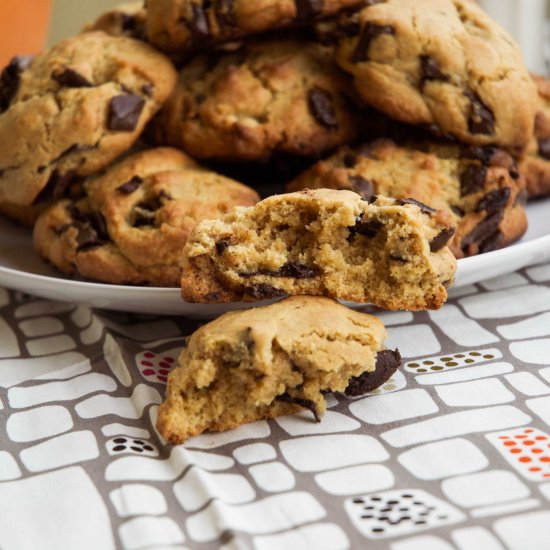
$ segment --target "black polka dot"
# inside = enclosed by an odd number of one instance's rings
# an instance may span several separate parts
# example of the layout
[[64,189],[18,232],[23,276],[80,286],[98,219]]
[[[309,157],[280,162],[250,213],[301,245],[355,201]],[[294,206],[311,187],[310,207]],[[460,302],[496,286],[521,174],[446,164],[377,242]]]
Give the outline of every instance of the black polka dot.
[[113,446],[113,451],[120,452],[118,451],[122,451],[126,449],[126,446],[124,445],[118,445],[114,447]]
[[148,451],[152,451],[155,449],[151,446],[149,445],[145,445],[144,444],[143,449]]
[[136,444],[143,445],[144,443],[144,442],[140,440],[135,440],[134,438],[133,443]]
[[117,438],[112,441],[115,443],[120,444],[125,443],[127,442],[126,438]]
[[139,447],[135,446],[131,446],[130,448],[135,451],[140,453],[143,452],[143,449]]
[[354,500],[353,498],[353,503],[360,504],[364,503],[364,500],[360,498],[355,498]]

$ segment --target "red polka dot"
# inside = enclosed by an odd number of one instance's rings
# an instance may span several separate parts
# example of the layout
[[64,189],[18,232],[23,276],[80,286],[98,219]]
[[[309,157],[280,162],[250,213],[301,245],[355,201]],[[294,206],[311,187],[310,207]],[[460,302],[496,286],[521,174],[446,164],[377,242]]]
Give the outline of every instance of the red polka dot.
[[164,361],[161,361],[159,364],[159,366],[166,369],[170,369],[171,367],[172,366],[168,363]]
[[167,362],[172,364],[173,363],[175,362],[175,359],[171,357],[163,357],[163,360]]
[[163,375],[159,375],[158,378],[160,380],[164,382],[168,381],[167,380],[167,377]]
[[538,460],[541,462],[546,462],[544,463],[550,462],[550,457],[544,456],[546,457],[542,457]]
[[515,454],[523,452],[520,450],[522,449],[517,448],[514,448],[510,449],[510,452]]
[[160,374],[165,375],[169,374],[169,370],[163,369],[162,368],[159,372]]
[[155,371],[151,369],[146,369],[141,373],[146,376],[154,375],[155,373]]
[[520,457],[519,460],[521,462],[525,462],[523,463],[530,462],[533,460],[529,457]]
[[531,467],[530,466],[529,471],[533,472],[537,472],[541,471],[541,468],[537,467]]
[[506,446],[515,446],[517,443],[513,441],[508,441],[503,444]]
[[153,363],[149,361],[141,361],[141,364],[144,366],[153,366]]
[[535,442],[531,440],[526,440],[522,442],[524,443],[522,444],[527,445],[533,445]]
[[146,352],[145,351],[144,356],[148,358],[152,358],[156,356],[155,355],[153,352]]

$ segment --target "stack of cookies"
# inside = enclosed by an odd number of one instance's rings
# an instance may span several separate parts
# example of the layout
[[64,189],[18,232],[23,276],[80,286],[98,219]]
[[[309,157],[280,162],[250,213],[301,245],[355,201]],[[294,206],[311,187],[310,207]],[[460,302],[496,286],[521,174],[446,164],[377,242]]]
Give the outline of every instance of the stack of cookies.
[[444,303],[456,269],[456,259],[492,251],[516,241],[526,230],[525,202],[529,196],[550,195],[550,83],[528,75],[514,41],[470,0],[151,0],[121,5],[38,57],[15,57],[0,77],[0,212],[34,228],[34,246],[39,255],[69,276],[116,284],[180,286],[185,301],[204,303],[252,301],[291,296],[275,304],[221,317],[193,334],[168,385],[168,398],[160,409],[159,428],[170,441],[179,442],[202,431],[227,429],[248,421],[309,408],[318,420],[324,409],[323,393],[334,390],[359,395],[386,381],[400,363],[399,353],[383,350],[384,328],[376,318],[349,310],[334,300],[370,303],[386,309],[433,310]]

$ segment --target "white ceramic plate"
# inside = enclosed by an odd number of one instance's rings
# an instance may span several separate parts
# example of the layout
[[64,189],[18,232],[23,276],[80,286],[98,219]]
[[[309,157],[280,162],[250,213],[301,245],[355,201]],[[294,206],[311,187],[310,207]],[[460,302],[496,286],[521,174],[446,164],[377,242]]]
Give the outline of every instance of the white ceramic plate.
[[[73,302],[100,308],[141,313],[180,315],[201,318],[209,318],[231,309],[249,307],[249,304],[211,305],[189,304],[181,301],[179,289],[121,286],[69,280],[41,261],[33,252],[30,231],[0,218],[0,285],[52,300]],[[510,247],[474,257],[459,260],[455,288],[514,271],[524,266],[539,262],[550,257],[550,198],[528,204],[529,230],[519,242]]]

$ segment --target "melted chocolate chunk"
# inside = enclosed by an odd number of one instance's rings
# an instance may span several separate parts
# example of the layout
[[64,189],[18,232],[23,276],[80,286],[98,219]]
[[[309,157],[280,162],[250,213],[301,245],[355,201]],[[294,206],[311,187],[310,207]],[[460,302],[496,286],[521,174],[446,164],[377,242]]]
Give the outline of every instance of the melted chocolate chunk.
[[491,238],[494,233],[498,231],[499,225],[503,217],[503,211],[499,211],[489,215],[485,218],[464,237],[461,244],[462,249],[465,250],[471,245],[479,244]]
[[289,261],[282,266],[276,271],[272,271],[265,269],[258,270],[257,272],[247,272],[239,273],[240,276],[244,278],[248,278],[260,275],[300,279],[311,278],[318,275],[318,270],[295,261]]
[[195,42],[199,42],[210,37],[210,28],[207,15],[202,4],[192,3],[191,5],[192,15],[191,19],[187,21],[187,25],[191,32]]
[[123,184],[116,188],[116,191],[125,194],[130,194],[137,190],[139,186],[143,183],[143,179],[138,175],[132,177],[129,181]]
[[483,189],[485,180],[488,172],[487,167],[482,165],[472,164],[466,167],[462,172],[460,176],[460,188],[461,196],[466,196],[477,192]]
[[268,284],[264,283],[258,283],[244,288],[244,294],[249,297],[258,300],[268,299],[278,297],[286,296],[286,292],[282,289],[278,289]]
[[467,91],[463,93],[470,99],[471,105],[471,109],[468,122],[470,134],[482,134],[487,135],[494,134],[495,124],[494,113],[484,104],[476,93],[471,91]]
[[151,200],[144,201],[136,205],[134,208],[135,217],[132,226],[134,227],[155,226],[156,211],[160,209],[163,205],[163,199],[170,199],[169,195],[168,195],[162,191],[160,194]]
[[220,27],[236,27],[236,21],[234,11],[234,0],[217,0],[216,5],[216,18]]
[[62,86],[70,88],[74,88],[93,87],[92,83],[73,69],[67,67],[63,71],[59,72],[52,73],[51,78],[55,81]]
[[491,166],[493,157],[497,150],[493,147],[466,147],[461,149],[459,157],[462,159],[467,159],[476,160],[480,161],[483,165],[487,166]]
[[292,396],[286,392],[277,396],[276,399],[277,400],[285,403],[294,404],[311,411],[313,414],[316,422],[320,422],[321,420],[320,414],[317,410],[316,405],[313,401],[297,397]]
[[544,139],[538,140],[538,149],[539,155],[548,160],[550,160],[550,138],[546,139]]
[[487,210],[488,215],[504,209],[510,198],[511,194],[511,190],[508,186],[503,188],[494,190],[485,195],[478,203],[476,208],[476,212]]
[[59,200],[65,193],[68,188],[75,180],[75,171],[69,171],[63,174],[59,173],[56,169],[51,174],[46,186],[42,189],[33,202],[34,205],[52,201]]
[[219,239],[215,244],[216,250],[218,254],[222,254],[231,244],[232,238],[230,237],[226,237]]
[[86,213],[82,212],[73,206],[70,210],[70,214],[74,220],[74,226],[77,230],[77,251],[81,251],[105,244],[110,241],[110,237],[108,231],[105,219],[101,213],[97,212]]
[[496,231],[485,239],[479,244],[479,253],[483,254],[484,253],[493,251],[498,249],[502,247],[503,240],[504,236],[500,231]]
[[146,102],[139,96],[130,94],[126,94],[115,97],[111,99],[108,119],[108,129],[114,131],[134,131],[137,126],[142,110]]
[[432,80],[443,81],[448,81],[449,77],[442,72],[438,63],[437,60],[432,57],[427,55],[423,55],[420,59],[421,60],[422,80],[424,82]]
[[408,199],[397,199],[397,203],[401,205],[411,204],[419,207],[422,213],[428,214],[432,214],[436,212],[437,212],[437,210],[421,202],[411,198],[406,198]]
[[368,61],[368,51],[372,40],[382,35],[395,35],[395,30],[392,26],[386,25],[379,25],[369,22],[363,30],[356,48],[352,55],[351,61],[355,63],[360,62]]
[[455,233],[455,228],[446,228],[439,233],[435,238],[430,241],[430,248],[431,252],[436,252],[443,248],[448,243]]
[[309,111],[318,123],[328,128],[335,128],[338,126],[338,122],[334,105],[334,99],[331,93],[318,87],[315,87],[309,91],[308,98],[308,103]]
[[360,194],[363,200],[370,202],[374,194],[374,186],[372,182],[360,176],[350,176],[349,180],[353,187],[353,190]]
[[8,109],[13,98],[16,94],[19,86],[20,78],[21,73],[28,68],[35,56],[15,56],[3,70],[0,76],[0,113]]
[[374,390],[383,384],[394,374],[401,363],[401,356],[398,349],[394,351],[386,350],[378,352],[376,361],[375,370],[372,372],[366,372],[356,377],[351,378],[344,394],[350,396],[359,396]]
[[380,221],[375,219],[364,221],[360,218],[357,219],[356,225],[349,228],[350,236],[357,234],[364,236],[368,238],[374,238],[379,232],[383,227],[385,225]]
[[99,240],[96,232],[91,225],[86,223],[76,222],[74,225],[77,230],[77,235],[76,239],[77,243],[77,252],[83,251],[92,248],[101,244]]
[[323,8],[324,0],[295,0],[296,6],[296,19],[300,21],[308,21],[309,19],[314,18],[321,14]]

